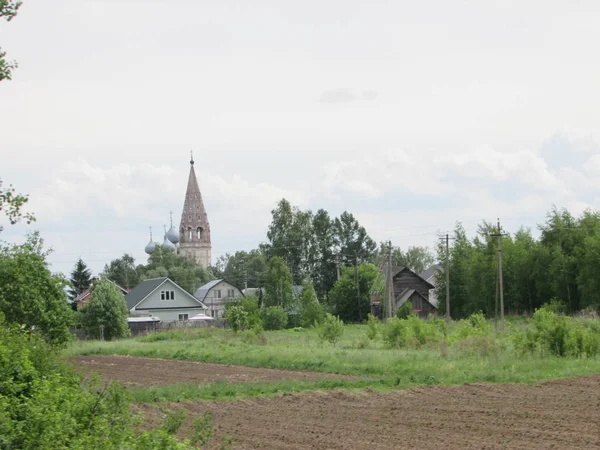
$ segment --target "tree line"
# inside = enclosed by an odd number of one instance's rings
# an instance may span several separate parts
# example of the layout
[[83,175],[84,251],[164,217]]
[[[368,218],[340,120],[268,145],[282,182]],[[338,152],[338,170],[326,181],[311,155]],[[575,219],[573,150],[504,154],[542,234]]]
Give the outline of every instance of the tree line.
[[[567,312],[577,312],[588,308],[600,311],[600,213],[588,210],[576,218],[565,209],[553,208],[547,215],[545,222],[539,226],[540,235],[536,239],[529,229],[522,228],[514,234],[509,234],[490,223],[484,222],[479,226],[475,238],[469,239],[463,226],[459,222],[454,231],[454,243],[449,252],[451,316],[455,318],[465,317],[477,311],[483,311],[489,318],[495,314],[498,276],[498,238],[492,235],[502,234],[502,258],[505,312],[514,314],[533,313],[536,309],[549,302],[557,303]],[[446,286],[444,274],[440,273],[436,284],[439,301],[438,312],[445,313]],[[444,262],[446,257],[445,244],[439,243],[437,250],[438,260]]]

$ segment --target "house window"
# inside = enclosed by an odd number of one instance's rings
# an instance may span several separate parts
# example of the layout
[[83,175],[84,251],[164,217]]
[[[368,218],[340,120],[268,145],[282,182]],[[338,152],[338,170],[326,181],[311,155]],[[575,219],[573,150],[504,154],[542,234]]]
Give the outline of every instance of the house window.
[[174,291],[161,291],[161,300],[174,300],[175,298]]
[[178,315],[179,319],[179,321],[187,321],[189,317],[187,313],[185,314],[180,314]]
[[215,311],[213,310],[211,310],[211,315],[214,319],[215,315]]
[[216,298],[220,299],[221,297],[221,290],[215,290],[215,294]]
[[234,289],[228,289],[227,296],[228,298],[232,298],[235,297],[235,293]]

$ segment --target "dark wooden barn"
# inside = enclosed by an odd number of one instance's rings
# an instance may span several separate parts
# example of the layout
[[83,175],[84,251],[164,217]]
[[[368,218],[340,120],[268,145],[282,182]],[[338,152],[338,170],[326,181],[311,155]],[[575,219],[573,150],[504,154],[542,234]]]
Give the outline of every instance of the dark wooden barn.
[[430,283],[408,268],[404,267],[398,267],[393,269],[394,305],[394,314],[401,305],[407,301],[411,302],[414,311],[422,318],[426,318],[430,314],[435,314],[437,311],[436,307],[429,302],[429,291],[435,287]]

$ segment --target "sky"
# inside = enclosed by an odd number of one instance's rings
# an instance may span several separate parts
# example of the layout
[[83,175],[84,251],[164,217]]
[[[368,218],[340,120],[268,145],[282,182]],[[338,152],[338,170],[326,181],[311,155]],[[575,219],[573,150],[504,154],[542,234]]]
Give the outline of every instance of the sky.
[[459,220],[473,237],[479,221],[500,219],[508,232],[523,226],[535,228],[554,205],[577,214],[600,203],[600,125],[598,119],[600,64],[596,49],[600,38],[600,3],[596,1],[458,1],[258,0],[251,2],[217,0],[25,0],[15,20],[0,23],[0,45],[19,65],[11,81],[0,82],[0,179],[30,196],[29,208],[39,219],[33,226],[7,226],[0,239],[20,243],[28,231],[38,230],[51,249],[52,270],[69,274],[79,256],[98,274],[108,261],[128,252],[143,264],[151,226],[158,242],[173,210],[175,224],[179,224],[189,169],[189,151],[194,151],[195,166],[211,226],[213,263],[222,254],[255,248],[264,240],[275,204],[283,197],[302,209],[325,209],[335,216],[346,210],[353,213],[376,241],[390,240],[402,249],[412,245],[434,246],[440,233],[451,231]]

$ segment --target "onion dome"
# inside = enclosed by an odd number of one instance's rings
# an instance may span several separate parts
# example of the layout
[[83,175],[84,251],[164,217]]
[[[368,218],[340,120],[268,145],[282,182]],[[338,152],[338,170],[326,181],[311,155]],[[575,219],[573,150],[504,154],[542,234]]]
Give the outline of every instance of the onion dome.
[[164,241],[162,245],[165,248],[170,251],[175,251],[176,249],[175,245],[168,239],[166,230],[166,226],[165,225],[165,230]]
[[152,254],[156,248],[156,244],[153,242],[152,237],[152,231],[150,226],[150,240],[148,244],[147,244],[145,248],[145,252],[148,254]]
[[180,240],[179,234],[177,230],[173,227],[172,215],[172,211],[170,212],[171,218],[171,226],[169,230],[166,235],[169,241],[174,244],[178,244]]

